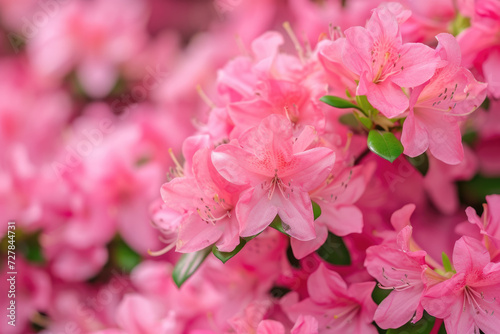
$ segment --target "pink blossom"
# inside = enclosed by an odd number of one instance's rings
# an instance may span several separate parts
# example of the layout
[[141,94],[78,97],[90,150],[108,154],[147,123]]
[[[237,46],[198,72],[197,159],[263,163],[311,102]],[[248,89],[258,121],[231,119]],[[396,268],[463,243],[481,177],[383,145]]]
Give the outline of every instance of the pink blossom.
[[365,28],[361,27],[351,27],[345,31],[346,39],[342,53],[342,59],[345,66],[360,77],[356,95],[366,95],[371,104],[389,118],[395,117],[406,111],[409,106],[409,100],[401,88],[415,87],[422,84],[432,77],[439,63],[439,58],[435,51],[423,44],[407,43],[403,45],[398,20],[386,6],[375,9]]
[[484,244],[490,253],[491,258],[494,260],[500,258],[500,216],[499,212],[500,204],[500,195],[491,195],[486,197],[487,204],[483,204],[484,210],[481,219],[472,207],[467,207],[466,212],[470,223],[476,225],[479,231]]
[[373,173],[373,165],[368,166],[357,166],[351,169],[346,169],[342,171],[337,175],[330,178],[316,190],[311,193],[311,198],[319,204],[321,208],[321,215],[315,222],[316,238],[309,241],[302,241],[295,239],[291,239],[291,245],[295,256],[300,259],[319,248],[326,240],[329,231],[338,236],[343,236],[353,233],[361,233],[363,226],[363,215],[361,211],[355,204],[364,192],[367,183]]
[[162,197],[167,206],[181,213],[185,216],[178,229],[177,245],[176,250],[183,252],[191,252],[202,249],[214,243],[217,245],[218,249],[225,252],[232,251],[240,242],[238,233],[239,225],[237,215],[234,210],[238,193],[238,188],[224,180],[214,167],[210,158],[211,149],[206,148],[196,151],[193,157],[192,176],[185,176],[176,178],[162,186]]
[[314,131],[311,127],[305,128],[298,138],[294,138],[292,124],[284,116],[272,115],[262,121],[260,125],[244,133],[238,140],[226,145],[222,145],[215,149],[211,156],[215,167],[223,177],[232,183],[248,187],[240,196],[236,208],[236,214],[240,223],[240,236],[251,236],[257,234],[270,224],[277,214],[281,217],[285,231],[291,236],[300,240],[310,240],[315,237],[313,212],[310,198],[308,192],[319,186],[326,178],[333,166],[335,155],[329,148],[309,148],[316,138]]
[[307,282],[309,297],[299,302],[297,293],[290,293],[281,299],[281,304],[285,312],[292,321],[296,321],[301,315],[307,315],[314,316],[318,322],[318,333],[377,333],[376,328],[372,325],[373,317],[376,307],[371,297],[371,293],[376,283],[372,282],[355,283],[348,286],[337,272],[329,270],[322,263],[317,270],[310,276]]
[[490,256],[487,250],[480,241],[469,237],[463,237],[456,242],[453,254],[453,263],[456,273],[453,277],[428,289],[422,300],[422,304],[427,312],[433,316],[444,319],[447,332],[454,333],[472,333],[481,330],[486,333],[496,333],[500,323],[500,319],[496,316],[500,311],[500,305],[497,301],[500,297],[500,264],[490,262]]
[[415,251],[410,251],[410,240],[412,232],[412,226],[406,226],[397,234],[397,248],[386,245],[374,246],[367,249],[367,256],[365,261],[365,265],[368,271],[379,283],[382,288],[394,290],[382,302],[378,307],[375,313],[374,319],[381,328],[398,328],[410,320],[414,323],[421,319],[423,314],[423,308],[421,304],[421,299],[425,289],[425,285],[423,279],[424,274],[428,271],[428,267],[425,262],[426,252],[421,250]]
[[410,98],[410,113],[404,123],[401,140],[404,147],[404,153],[412,157],[418,156],[428,149],[438,159],[448,164],[458,164],[463,158],[463,151],[459,121],[479,107],[486,95],[486,85],[476,81],[473,75],[468,70],[461,66],[460,48],[454,37],[448,34],[440,34],[436,37],[440,43],[437,48],[442,59],[447,64],[442,68],[438,69],[429,82],[419,86],[412,90]]

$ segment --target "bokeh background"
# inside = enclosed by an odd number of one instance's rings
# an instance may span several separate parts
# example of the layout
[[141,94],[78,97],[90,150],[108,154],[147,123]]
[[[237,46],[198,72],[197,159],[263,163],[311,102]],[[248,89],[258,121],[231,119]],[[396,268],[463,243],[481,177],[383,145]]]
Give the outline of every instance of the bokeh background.
[[[85,333],[109,329],[138,333],[174,333],[214,326],[240,309],[229,302],[241,297],[249,302],[272,288],[269,282],[279,277],[279,269],[262,268],[251,277],[240,268],[257,264],[262,258],[253,256],[249,263],[234,263],[222,271],[220,263],[210,263],[211,276],[202,275],[180,293],[170,280],[171,264],[179,258],[174,252],[155,257],[147,253],[164,247],[159,232],[151,222],[161,204],[159,189],[169,178],[175,165],[172,157],[180,158],[181,143],[187,136],[204,129],[215,93],[218,69],[235,56],[247,53],[252,40],[268,30],[284,31],[282,24],[287,20],[303,40],[313,49],[320,37],[331,33],[331,24],[342,28],[364,24],[370,13],[381,1],[369,0],[330,1],[293,0],[0,0],[0,225],[16,222],[17,310],[17,327],[7,326],[2,312],[0,333]],[[404,186],[416,193],[422,187],[439,204],[420,216],[423,225],[437,217],[451,222],[435,229],[446,239],[451,226],[465,219],[463,208],[469,204],[480,210],[485,195],[500,191],[498,148],[500,141],[498,124],[489,120],[482,138],[472,131],[464,139],[473,146],[483,140],[470,164],[457,168],[441,166],[442,170],[427,177],[425,185],[419,175],[404,177]],[[452,1],[438,1],[420,3],[408,1],[415,17],[422,19],[421,29],[413,33],[413,40],[431,43],[427,37],[448,28],[455,16]],[[452,201],[439,197],[443,187],[459,193],[460,200]],[[263,241],[281,250],[286,241],[272,234]],[[4,266],[7,247],[6,228],[0,228],[2,262]],[[1,281],[0,310],[8,303],[5,280]],[[224,290],[228,284],[253,290],[253,294]],[[222,310],[215,319],[206,318],[206,313],[215,308]],[[287,39],[284,51],[295,52],[292,43]],[[402,174],[397,163],[394,168],[395,175]],[[474,153],[467,147],[466,156]]]

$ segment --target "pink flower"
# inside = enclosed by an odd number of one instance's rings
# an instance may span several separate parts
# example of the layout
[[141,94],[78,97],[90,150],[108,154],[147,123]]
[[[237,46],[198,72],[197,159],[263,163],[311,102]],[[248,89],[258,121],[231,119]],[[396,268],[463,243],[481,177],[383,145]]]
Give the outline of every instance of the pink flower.
[[483,204],[484,209],[483,214],[480,218],[472,207],[468,207],[466,210],[469,222],[476,225],[479,229],[481,235],[485,246],[488,250],[492,259],[497,261],[500,256],[500,195],[491,195],[486,197],[487,204]]
[[236,214],[240,223],[240,235],[245,237],[258,234],[268,226],[278,213],[283,222],[283,227],[289,235],[300,240],[310,240],[315,237],[313,212],[310,198],[308,192],[319,186],[326,178],[333,166],[335,155],[332,150],[325,148],[316,148],[308,149],[317,137],[311,127],[306,127],[297,138],[293,138],[293,126],[284,116],[272,115],[262,121],[260,125],[244,133],[238,140],[226,145],[222,145],[215,149],[212,154],[213,163],[220,174],[230,182],[247,187],[241,194],[236,207]]
[[419,86],[412,90],[410,97],[410,113],[404,123],[401,140],[404,147],[404,153],[409,156],[415,157],[423,153],[429,148],[430,152],[438,159],[448,164],[458,164],[463,158],[463,150],[459,122],[476,109],[482,102],[486,95],[486,84],[477,82],[471,72],[461,66],[460,46],[452,35],[443,33],[437,36],[439,44],[437,49],[443,61],[446,61],[446,65],[438,70],[428,83]]
[[315,222],[315,228],[317,237],[309,241],[302,241],[295,239],[291,239],[291,244],[295,257],[301,259],[319,248],[326,240],[329,231],[338,236],[345,236],[352,233],[361,233],[363,226],[363,215],[361,211],[355,204],[364,192],[367,183],[371,177],[374,165],[367,166],[357,166],[351,169],[346,169],[342,171],[337,175],[330,178],[311,194],[311,198],[319,204],[321,208],[321,215]]
[[480,241],[469,237],[463,237],[456,242],[453,254],[453,262],[456,272],[453,277],[432,287],[427,291],[422,300],[422,304],[427,312],[431,315],[443,319],[448,333],[472,333],[481,330],[485,333],[497,333],[500,325],[500,318],[496,315],[500,314],[500,305],[498,301],[500,297],[500,264],[490,262],[490,255]]
[[305,315],[314,316],[318,322],[318,332],[323,333],[378,333],[372,323],[376,305],[371,298],[371,294],[375,284],[374,282],[355,283],[348,286],[337,272],[328,269],[322,263],[317,270],[310,276],[307,282],[309,297],[299,302],[298,301],[298,294],[294,292],[288,294],[281,299],[281,305],[285,312],[292,321],[298,320],[300,316]]
[[413,252],[409,250],[409,245],[412,232],[412,226],[405,226],[398,234],[397,239],[398,249],[387,245],[372,246],[366,250],[367,256],[365,261],[365,265],[368,271],[379,283],[381,288],[390,289],[394,290],[382,302],[378,307],[375,313],[374,319],[381,328],[398,328],[410,320],[414,323],[422,318],[423,310],[420,301],[425,288],[422,276],[428,267],[425,262],[426,252],[421,250]]
[[192,159],[192,176],[187,176],[175,178],[162,186],[161,191],[162,197],[168,207],[182,213],[184,217],[178,228],[177,245],[176,250],[182,252],[194,252],[215,243],[219,250],[226,252],[233,250],[240,243],[238,232],[239,226],[237,216],[233,210],[239,193],[234,185],[230,185],[226,180],[222,178],[212,164],[210,157],[211,150],[207,148],[202,148],[195,153]]
[[361,27],[351,27],[345,31],[346,39],[342,53],[342,59],[345,66],[359,76],[359,84],[357,90],[357,95],[366,95],[370,103],[386,116],[390,118],[395,117],[405,112],[409,105],[409,100],[401,88],[408,88],[417,86],[422,84],[432,77],[439,63],[439,58],[435,51],[426,45],[417,43],[407,43],[403,45],[398,20],[391,12],[387,6],[375,9],[365,28]]

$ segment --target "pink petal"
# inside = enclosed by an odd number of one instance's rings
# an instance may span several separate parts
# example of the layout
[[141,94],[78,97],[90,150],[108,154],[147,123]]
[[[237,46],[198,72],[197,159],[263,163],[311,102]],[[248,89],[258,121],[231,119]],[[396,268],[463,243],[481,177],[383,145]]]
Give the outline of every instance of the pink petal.
[[263,176],[269,173],[268,169],[262,167],[257,161],[254,155],[232,144],[227,144],[218,146],[212,153],[212,162],[219,173],[226,179],[232,183],[238,185],[248,185],[261,183]]
[[482,270],[490,261],[490,254],[484,246],[479,240],[473,238],[467,237],[461,237],[455,244],[453,255],[453,263],[457,273],[467,273],[474,270]]
[[273,320],[263,320],[258,325],[256,334],[285,334],[285,330],[284,326],[280,322]]
[[282,173],[280,177],[288,179],[291,179],[291,186],[308,191],[315,189],[323,182],[331,171],[335,160],[335,153],[330,149],[322,147],[323,148],[316,148],[299,153],[293,155],[293,166]]
[[335,301],[339,295],[344,295],[347,290],[347,286],[345,282],[337,272],[327,269],[323,263],[321,263],[317,270],[309,276],[307,283],[310,298],[317,304],[329,304]]
[[397,328],[403,325],[407,322],[411,320],[419,304],[423,289],[409,289],[404,291],[394,291],[390,293],[388,297],[386,297],[378,307],[375,313],[374,320],[382,329]]
[[236,213],[238,220],[240,223],[240,235],[243,237],[247,237],[255,235],[264,230],[272,221],[278,213],[278,208],[269,200],[267,190],[264,190],[259,187],[255,188],[250,188],[242,193],[236,207]]
[[322,208],[322,214],[319,219],[320,221],[324,221],[329,230],[336,235],[341,236],[345,236],[352,233],[361,233],[363,226],[363,214],[357,207],[352,205],[340,206],[324,205]]
[[184,177],[174,178],[169,182],[162,185],[160,192],[163,200],[167,206],[173,209],[189,211],[193,209],[193,204],[195,198],[203,197],[203,194],[199,191],[198,187],[194,178]]
[[401,87],[415,87],[424,83],[433,76],[440,59],[436,51],[423,44],[417,43],[405,43],[399,51],[401,56],[396,65],[398,70],[402,69],[400,72],[390,77],[391,81]]
[[367,30],[362,27],[355,26],[350,28],[345,31],[346,39],[342,53],[342,60],[344,65],[353,72],[359,75],[364,72],[371,70],[371,66],[369,62],[371,58],[370,51],[373,44],[373,40]]
[[386,117],[391,118],[398,116],[407,110],[409,106],[409,101],[407,96],[403,92],[401,88],[388,80],[376,84],[369,82],[367,83],[366,94],[368,101]]
[[486,80],[488,84],[488,90],[491,96],[492,96],[496,99],[500,99],[500,80],[497,73],[500,73],[500,53],[498,49],[490,53],[490,54],[483,64],[483,72],[485,76]]
[[290,334],[318,334],[318,322],[315,317],[308,315],[303,315],[301,314],[298,318],[293,327],[291,330]]
[[226,224],[222,235],[216,243],[218,250],[225,252],[229,252],[234,250],[238,246],[240,242],[239,231],[239,225],[236,214],[233,209],[233,215],[227,220],[229,220]]
[[415,112],[415,122],[419,124],[418,126],[425,129],[428,135],[429,141],[429,150],[436,158],[448,164],[455,165],[459,163],[463,160],[464,154],[459,126],[457,122],[454,118],[449,118],[444,115],[437,113],[433,110],[427,109],[420,109]]
[[298,259],[301,259],[317,250],[320,246],[324,244],[327,238],[328,234],[328,230],[325,226],[321,224],[315,223],[316,238],[309,241],[301,241],[292,237],[290,241],[294,256]]
[[193,213],[181,226],[179,229],[176,251],[184,253],[191,253],[205,248],[216,242],[222,235],[226,224],[222,221],[218,221],[214,226],[212,223],[203,221],[197,213]]
[[287,199],[280,194],[274,194],[272,201],[274,205],[278,208],[278,213],[283,223],[284,230],[292,237],[302,241],[306,241],[314,239],[316,235],[314,227],[314,217],[312,207],[311,200],[307,192],[299,191],[295,191],[292,193],[288,193]]
[[397,233],[407,226],[410,225],[410,218],[414,211],[416,207],[414,204],[407,204],[400,209],[394,212],[391,217],[391,223]]

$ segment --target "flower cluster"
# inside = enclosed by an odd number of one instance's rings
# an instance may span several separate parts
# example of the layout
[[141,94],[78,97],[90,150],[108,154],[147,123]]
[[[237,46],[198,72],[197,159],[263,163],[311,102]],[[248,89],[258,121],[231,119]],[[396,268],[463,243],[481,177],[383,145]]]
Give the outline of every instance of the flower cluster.
[[[500,325],[500,81],[500,4],[499,0],[394,2],[352,0],[226,1],[136,0],[0,1],[0,167],[0,218],[15,229],[16,307],[12,314],[8,309],[14,299],[1,292],[1,333],[183,334],[243,334],[392,333],[496,333]],[[14,243],[11,231],[0,229],[0,252],[7,258]]]

